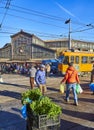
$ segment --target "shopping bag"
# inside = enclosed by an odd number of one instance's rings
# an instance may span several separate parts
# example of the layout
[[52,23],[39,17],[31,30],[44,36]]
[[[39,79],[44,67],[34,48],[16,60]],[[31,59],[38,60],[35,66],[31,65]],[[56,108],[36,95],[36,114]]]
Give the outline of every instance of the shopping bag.
[[83,90],[80,85],[81,84],[76,84],[76,93],[78,94],[83,92]]
[[61,93],[64,93],[64,85],[62,84],[61,83],[59,88]]
[[0,77],[0,82],[3,83],[3,80],[1,76]]
[[21,113],[23,118],[26,119],[27,119],[27,110],[26,105],[23,105],[21,109]]
[[91,83],[89,86],[91,91],[94,91],[94,83]]

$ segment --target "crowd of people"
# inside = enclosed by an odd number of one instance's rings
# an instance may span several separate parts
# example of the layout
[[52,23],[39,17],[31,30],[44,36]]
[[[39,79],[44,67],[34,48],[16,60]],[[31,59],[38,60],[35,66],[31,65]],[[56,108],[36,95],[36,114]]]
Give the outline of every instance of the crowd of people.
[[23,64],[19,63],[21,64],[17,63],[8,63],[4,64],[1,64],[1,69],[2,67],[1,71],[2,69],[2,73],[11,73],[24,74],[28,74],[30,66],[30,64],[26,64],[26,63]]
[[[30,85],[31,89],[34,89],[35,85],[36,83],[37,85],[40,89],[43,95],[45,95],[43,94],[47,91],[46,82],[46,78],[50,76],[51,68],[52,67],[48,64],[44,65],[44,64],[37,65],[32,63],[33,64],[7,64],[0,66],[1,67],[0,70],[1,74],[4,73],[14,73],[14,72],[18,74],[28,74],[30,79]],[[66,94],[65,101],[68,102],[69,102],[69,98],[70,90],[72,89],[73,94],[74,98],[74,105],[78,106],[78,96],[76,92],[76,84],[80,84],[80,82],[79,78],[78,73],[73,65],[73,63],[68,63],[69,67],[67,68],[66,73],[62,80],[61,82],[60,80],[60,84],[65,83],[66,85]],[[93,83],[94,77],[94,65],[93,68],[91,72],[91,79],[90,83]],[[93,93],[94,95],[94,90]]]
[[4,72],[6,75],[6,73],[10,74],[8,73],[14,73],[19,74],[26,75],[30,77],[30,85],[31,89],[33,89],[35,85],[35,83],[36,83],[38,87],[39,87],[43,94],[44,94],[45,91],[46,93],[46,78],[50,76],[51,68],[50,64],[44,64],[46,65],[40,64],[30,63],[26,64],[28,63],[21,64],[17,63],[12,63],[10,64],[1,64],[0,67],[0,79],[1,77],[1,76]]

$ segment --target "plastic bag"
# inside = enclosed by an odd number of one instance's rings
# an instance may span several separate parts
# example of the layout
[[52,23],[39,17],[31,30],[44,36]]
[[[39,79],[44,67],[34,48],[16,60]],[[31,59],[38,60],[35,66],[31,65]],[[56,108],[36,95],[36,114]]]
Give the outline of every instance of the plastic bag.
[[79,84],[76,84],[76,93],[78,94],[83,92],[83,90]]
[[23,105],[21,109],[21,113],[23,118],[26,119],[27,119],[27,110],[26,105]]
[[91,91],[94,91],[94,83],[91,83],[89,86]]
[[3,80],[1,76],[0,77],[0,82],[3,83]]
[[64,93],[64,85],[62,84],[61,83],[59,88],[61,93]]

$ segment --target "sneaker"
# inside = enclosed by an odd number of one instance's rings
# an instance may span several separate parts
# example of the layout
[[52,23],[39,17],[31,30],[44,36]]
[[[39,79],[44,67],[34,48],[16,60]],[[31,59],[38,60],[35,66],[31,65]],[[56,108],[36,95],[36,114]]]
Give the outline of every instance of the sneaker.
[[65,98],[64,101],[66,101],[68,104],[69,101],[70,100]]
[[73,104],[76,106],[78,106],[78,102],[77,102]]

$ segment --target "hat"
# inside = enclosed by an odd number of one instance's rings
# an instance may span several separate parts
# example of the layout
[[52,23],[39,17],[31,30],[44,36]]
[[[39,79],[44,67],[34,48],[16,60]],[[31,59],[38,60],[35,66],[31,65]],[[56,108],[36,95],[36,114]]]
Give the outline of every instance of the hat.
[[45,68],[45,65],[41,64],[43,65],[40,65],[41,68]]

